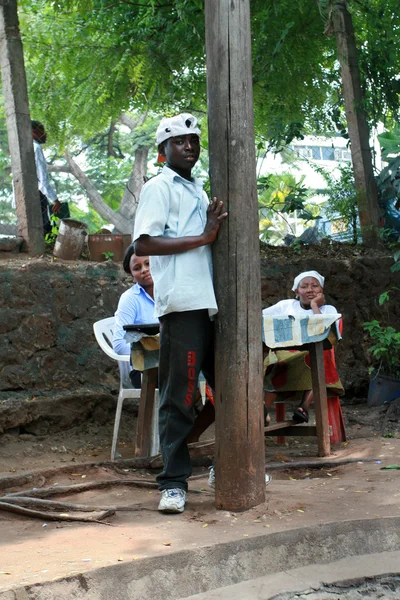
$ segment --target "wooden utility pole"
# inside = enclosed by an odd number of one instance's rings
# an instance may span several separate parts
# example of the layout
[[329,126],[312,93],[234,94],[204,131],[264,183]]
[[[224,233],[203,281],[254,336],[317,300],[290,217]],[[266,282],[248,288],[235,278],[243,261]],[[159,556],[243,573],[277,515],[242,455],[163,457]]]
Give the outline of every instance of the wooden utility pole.
[[338,0],[333,4],[332,17],[332,27],[328,29],[328,34],[334,32],[336,38],[338,58],[341,68],[343,91],[348,129],[351,146],[351,152],[357,196],[360,222],[363,242],[375,246],[378,241],[377,230],[379,226],[380,211],[378,201],[378,190],[373,171],[373,167],[369,136],[369,130],[363,103],[363,95],[358,64],[358,57],[351,14],[347,11],[347,2],[343,0]]
[[16,0],[0,0],[0,57],[8,136],[18,224],[18,235],[24,238],[28,251],[32,254],[37,255],[43,253],[44,247],[43,227],[33,146],[32,132],[22,45],[20,34]]
[[216,419],[216,507],[228,510],[244,510],[263,502],[265,498],[265,467],[263,423],[260,264],[252,83],[250,20],[249,0],[205,0],[210,169],[212,195],[223,201],[230,215],[223,223],[214,246],[214,279],[219,311],[216,323],[216,384],[215,397]]

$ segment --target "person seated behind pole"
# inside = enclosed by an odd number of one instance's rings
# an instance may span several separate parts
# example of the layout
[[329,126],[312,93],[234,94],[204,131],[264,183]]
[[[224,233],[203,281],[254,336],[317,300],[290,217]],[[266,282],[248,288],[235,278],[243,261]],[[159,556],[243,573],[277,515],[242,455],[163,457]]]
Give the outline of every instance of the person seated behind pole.
[[[294,396],[293,392],[303,392],[301,402],[293,414],[293,420],[298,423],[307,423],[309,419],[309,408],[313,400],[313,396],[309,355],[308,351],[290,350],[276,350],[272,356],[267,356],[264,362],[264,388],[265,392],[264,399],[267,413],[265,421],[269,422],[268,410],[279,396],[287,397]],[[274,305],[263,310],[263,315],[278,316],[291,316],[319,314],[338,314],[334,306],[326,304],[323,290],[325,278],[316,271],[308,271],[299,274],[294,280],[292,289],[296,295],[295,299],[282,300]],[[324,350],[324,362],[327,391],[334,391],[335,396],[344,394],[344,390],[332,359],[332,350]]]
[[[130,355],[131,351],[130,344],[124,339],[125,331],[122,326],[129,324],[139,324],[152,323],[157,320],[153,317],[154,309],[153,281],[150,270],[149,256],[136,256],[134,252],[134,248],[131,244],[127,249],[123,261],[123,267],[124,271],[132,276],[135,284],[121,295],[115,315],[115,323],[114,330],[113,347],[116,352],[121,355]],[[141,388],[141,375],[140,371],[130,370],[130,377],[133,387],[136,388]]]

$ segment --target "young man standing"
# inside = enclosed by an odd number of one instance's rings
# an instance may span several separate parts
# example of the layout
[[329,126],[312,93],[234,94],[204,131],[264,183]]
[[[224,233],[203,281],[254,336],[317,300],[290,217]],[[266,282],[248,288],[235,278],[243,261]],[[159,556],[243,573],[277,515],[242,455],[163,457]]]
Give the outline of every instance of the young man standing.
[[186,440],[193,427],[195,416],[194,405],[199,374],[201,370],[209,384],[214,389],[214,335],[211,317],[218,312],[213,285],[211,245],[216,238],[221,222],[228,216],[223,210],[223,203],[214,199],[209,203],[201,182],[190,174],[200,155],[200,131],[195,117],[189,114],[181,114],[170,118],[161,119],[156,135],[159,153],[166,158],[166,164],[160,174],[147,182],[142,190],[134,230],[135,254],[139,256],[149,255],[154,283],[155,310],[161,324],[159,375],[160,401],[159,421],[160,439],[164,468],[157,478],[162,496],[159,506],[161,512],[183,512],[186,499],[187,481],[192,469]]

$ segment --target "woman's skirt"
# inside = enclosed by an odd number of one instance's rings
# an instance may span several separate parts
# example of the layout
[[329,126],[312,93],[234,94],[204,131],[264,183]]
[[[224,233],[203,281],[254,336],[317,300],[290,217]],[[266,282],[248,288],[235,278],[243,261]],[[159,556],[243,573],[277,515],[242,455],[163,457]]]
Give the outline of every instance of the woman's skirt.
[[[264,391],[277,392],[306,391],[312,389],[312,383],[309,351],[287,350],[278,350],[276,351],[270,351],[264,362]],[[334,350],[323,350],[326,383],[328,394],[337,396],[344,394],[344,389],[336,369]]]

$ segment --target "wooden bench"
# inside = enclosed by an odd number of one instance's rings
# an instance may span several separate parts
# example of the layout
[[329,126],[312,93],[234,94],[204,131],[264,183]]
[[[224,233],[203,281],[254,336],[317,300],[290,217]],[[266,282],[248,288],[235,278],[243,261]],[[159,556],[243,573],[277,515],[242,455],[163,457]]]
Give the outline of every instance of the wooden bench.
[[265,428],[265,436],[280,436],[284,434],[286,436],[316,436],[318,445],[318,456],[329,456],[331,450],[328,411],[328,404],[325,379],[323,352],[323,341],[300,346],[302,350],[308,350],[310,355],[310,361],[312,381],[312,387],[314,395],[314,402],[316,422],[315,426],[297,424],[292,420],[279,422]]

